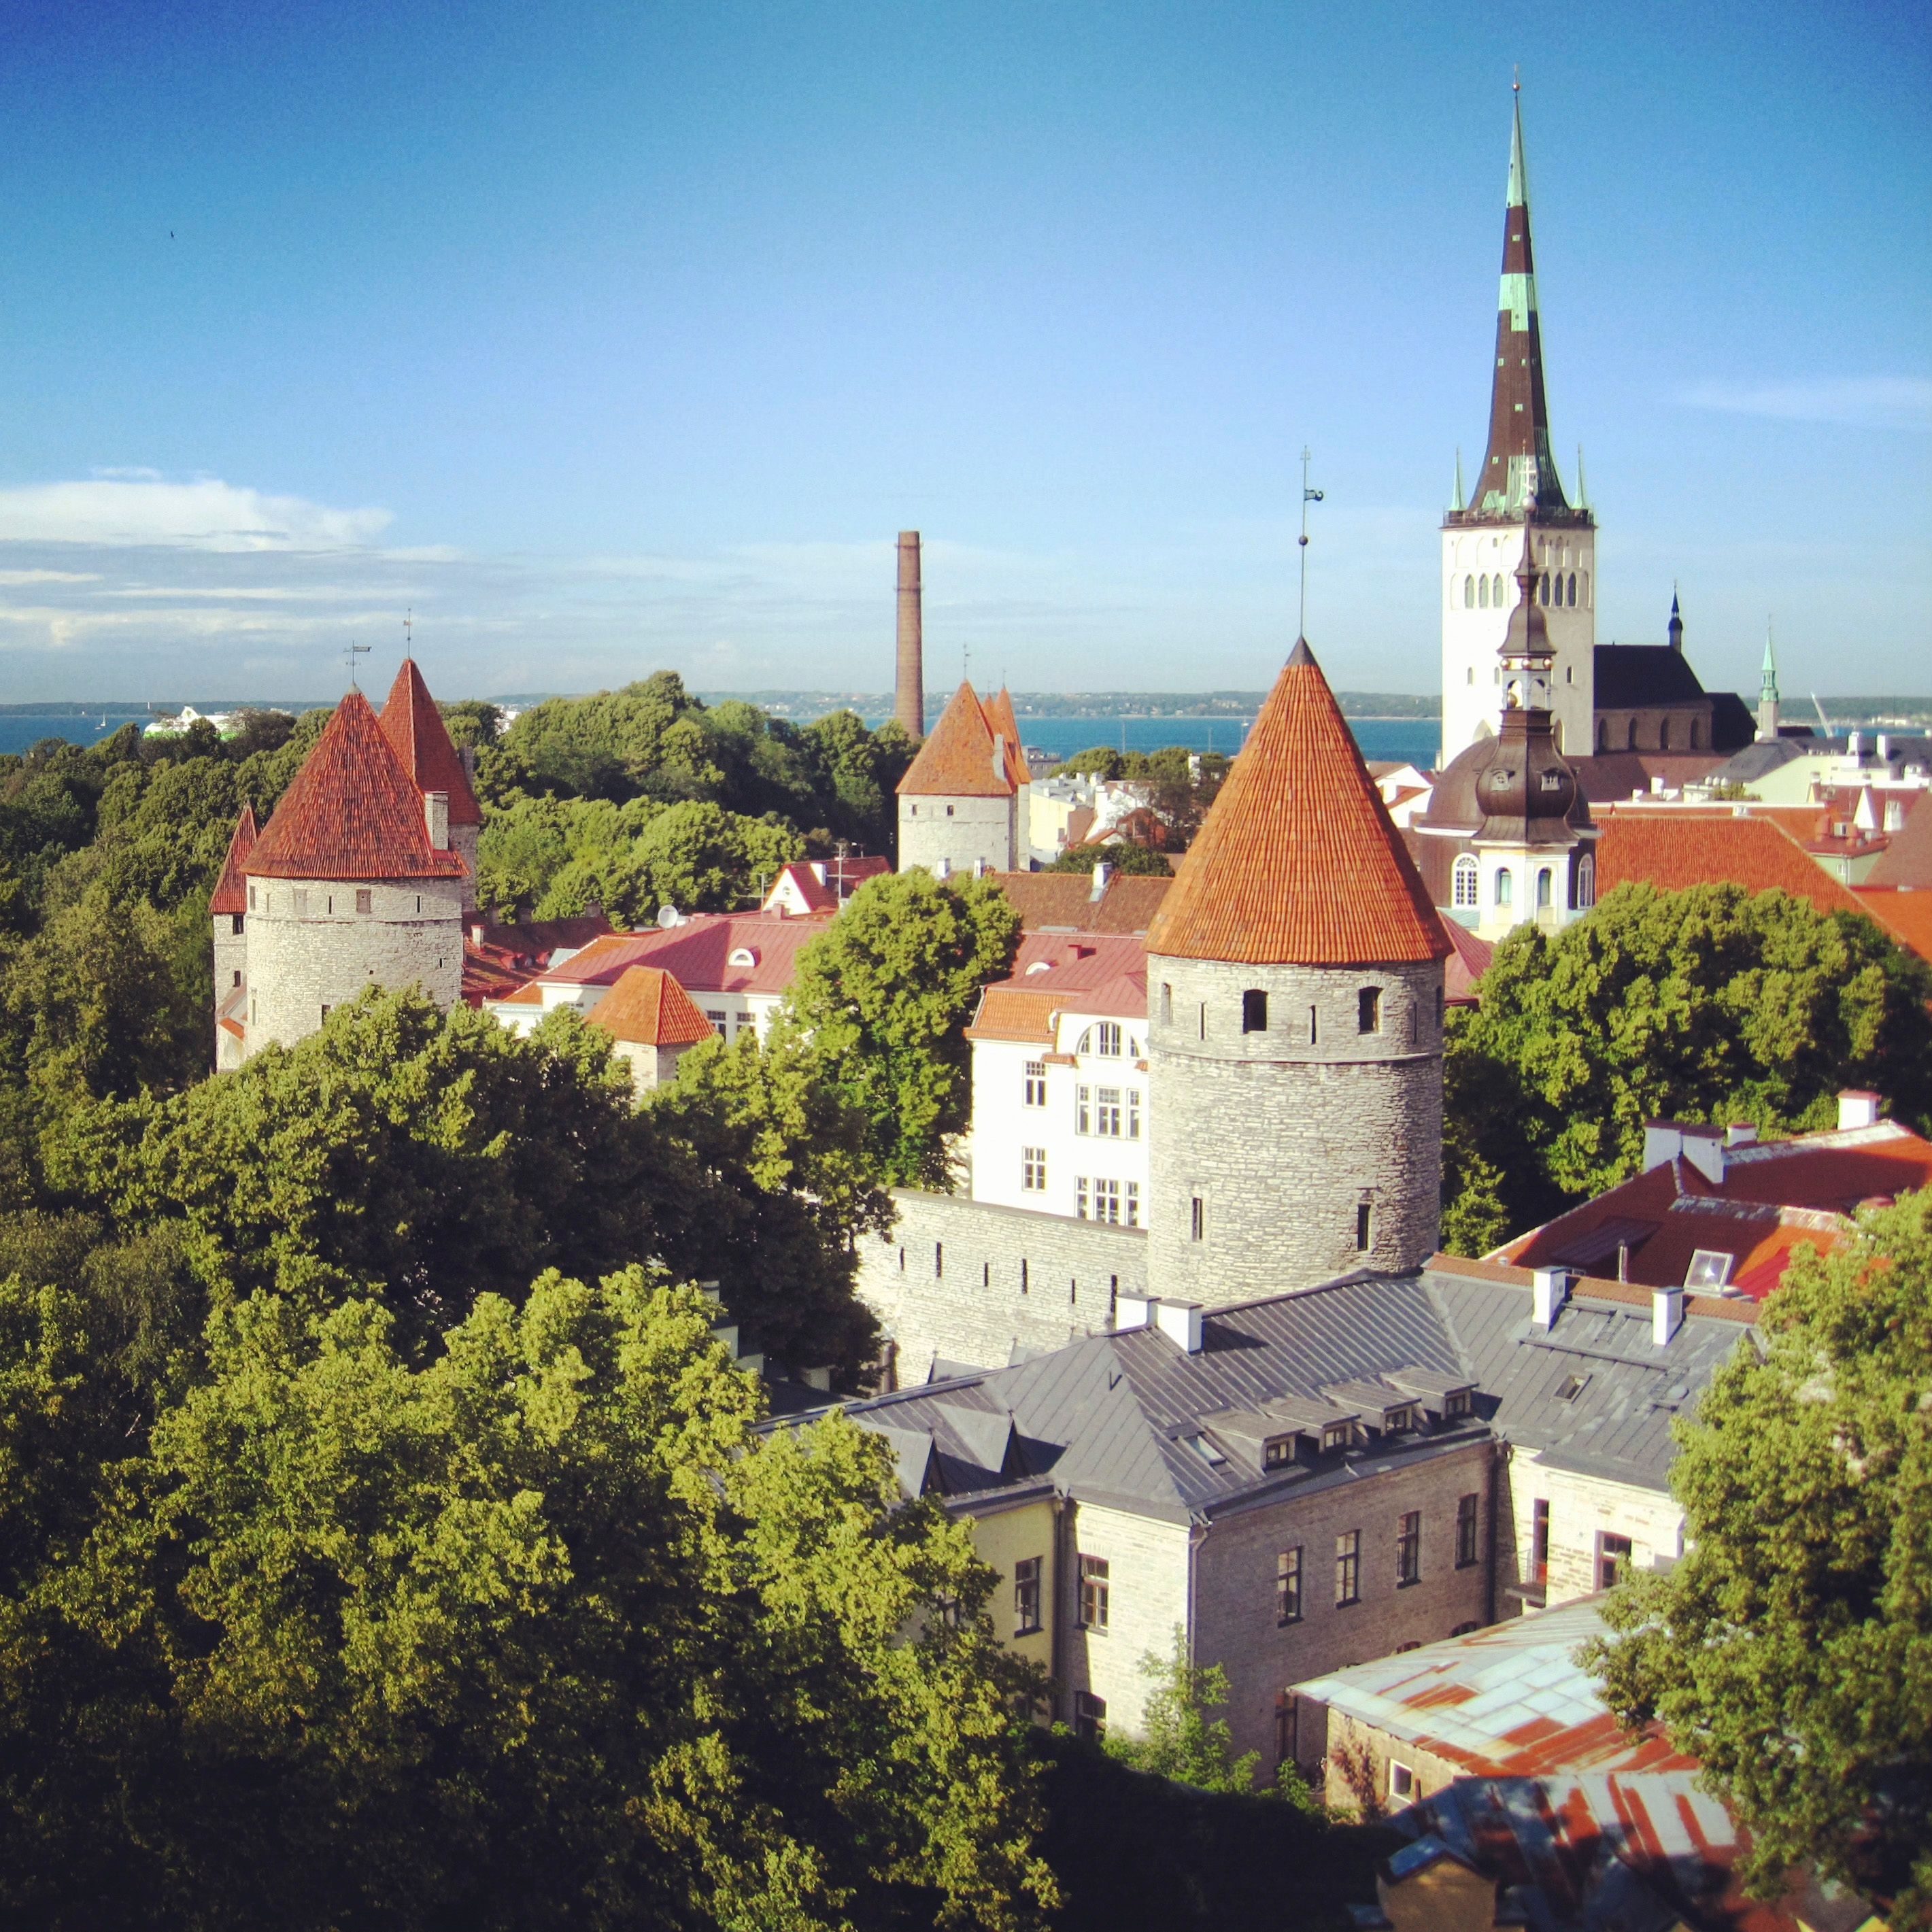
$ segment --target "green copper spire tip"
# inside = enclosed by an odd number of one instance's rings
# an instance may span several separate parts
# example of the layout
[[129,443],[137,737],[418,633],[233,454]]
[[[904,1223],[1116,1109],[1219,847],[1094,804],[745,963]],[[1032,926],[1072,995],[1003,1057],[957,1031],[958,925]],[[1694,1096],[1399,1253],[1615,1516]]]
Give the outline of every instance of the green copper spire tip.
[[1466,502],[1460,449],[1459,446],[1456,454],[1454,486],[1451,508],[1454,512],[1460,513],[1466,511]]
[[1766,640],[1762,666],[1762,690],[1764,696],[1774,700],[1778,697],[1773,640],[1770,626],[1768,621]]
[[1524,159],[1519,82],[1514,89],[1513,121],[1507,204],[1509,208],[1526,207],[1528,200],[1526,167]]

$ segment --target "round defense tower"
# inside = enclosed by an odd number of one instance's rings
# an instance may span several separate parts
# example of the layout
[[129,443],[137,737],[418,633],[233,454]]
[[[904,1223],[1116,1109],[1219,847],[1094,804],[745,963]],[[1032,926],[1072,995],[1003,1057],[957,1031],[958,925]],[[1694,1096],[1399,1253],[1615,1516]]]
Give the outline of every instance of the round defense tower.
[[331,1011],[373,986],[420,988],[447,1010],[460,995],[465,862],[451,844],[447,795],[420,793],[359,691],[344,699],[242,866],[247,885],[245,1053],[250,1055],[272,1041],[290,1046],[320,1029]]
[[1291,657],[1148,936],[1150,1144],[1149,1286],[1157,1294],[1220,1304],[1312,1285],[1358,1268],[1397,1270],[1414,1266],[1436,1248],[1439,1222],[1444,962],[1450,945],[1305,641]]

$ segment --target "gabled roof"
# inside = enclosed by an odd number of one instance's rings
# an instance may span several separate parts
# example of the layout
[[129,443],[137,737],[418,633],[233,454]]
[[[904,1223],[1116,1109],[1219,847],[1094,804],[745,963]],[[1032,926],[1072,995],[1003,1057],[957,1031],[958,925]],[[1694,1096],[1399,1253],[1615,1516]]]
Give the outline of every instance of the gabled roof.
[[421,792],[441,791],[448,795],[451,826],[481,826],[481,813],[465,770],[413,658],[404,658],[380,716],[382,730]]
[[764,914],[693,914],[678,926],[604,935],[531,982],[544,987],[613,986],[629,967],[645,964],[664,968],[689,992],[779,995],[790,986],[798,952],[825,929],[818,921]]
[[1594,646],[1594,700],[1597,710],[1641,709],[1672,706],[1694,706],[1706,700],[1708,696],[1687,658],[1667,645],[1599,644]]
[[[1017,754],[1016,731],[1010,722],[995,723],[968,682],[962,682],[896,789],[900,796],[1010,796],[1025,779],[1024,761]],[[1006,751],[996,754],[996,736],[1010,732]],[[1005,706],[1006,719],[1011,719],[1010,700]]]
[[1922,791],[1907,806],[1904,826],[1891,836],[1887,849],[1876,862],[1863,883],[1869,886],[1907,888],[1921,891],[1932,890],[1932,790]]
[[1098,899],[1093,898],[1091,872],[1015,872],[988,874],[1019,913],[1024,932],[1144,934],[1173,885],[1173,877],[1111,873]]
[[210,900],[210,913],[215,916],[242,914],[246,912],[246,892],[244,866],[258,840],[258,831],[252,806],[244,806],[232,836],[220,878]]
[[1248,963],[1340,964],[1441,961],[1452,950],[1449,938],[1305,639],[1285,664],[1148,934],[1149,954]]
[[1050,1019],[1056,1012],[1144,1020],[1147,1010],[1144,947],[1137,938],[1114,934],[1028,934],[1022,939],[1009,979],[986,986],[967,1038],[1051,1044],[1054,1036]]
[[635,965],[628,968],[590,1014],[587,1024],[624,1042],[656,1047],[692,1045],[715,1036],[716,1030],[674,976],[659,968]]
[[1003,686],[997,694],[984,701],[984,708],[989,727],[1004,742],[1009,772],[1016,787],[1028,784],[1030,775],[1026,761],[1010,692]]
[[1444,988],[1446,1001],[1451,1005],[1473,1006],[1480,1003],[1479,982],[1493,958],[1494,941],[1485,941],[1456,921],[1446,920],[1443,922],[1454,950],[1445,963]]
[[352,689],[340,703],[286,790],[243,868],[245,876],[338,880],[460,878],[466,869],[459,854],[430,844],[422,795],[389,743],[364,694]]
[[1821,914],[1867,911],[1852,893],[1820,867],[1778,824],[1764,818],[1679,808],[1615,813],[1606,818],[1597,849],[1598,898],[1624,883],[1645,883],[1672,892],[1706,884],[1735,883],[1752,894],[1775,889],[1809,902]]
[[1900,943],[1911,948],[1924,958],[1932,962],[1932,890],[1920,889],[1914,890],[1876,889],[1867,886],[1858,888],[1856,895],[1862,908]]

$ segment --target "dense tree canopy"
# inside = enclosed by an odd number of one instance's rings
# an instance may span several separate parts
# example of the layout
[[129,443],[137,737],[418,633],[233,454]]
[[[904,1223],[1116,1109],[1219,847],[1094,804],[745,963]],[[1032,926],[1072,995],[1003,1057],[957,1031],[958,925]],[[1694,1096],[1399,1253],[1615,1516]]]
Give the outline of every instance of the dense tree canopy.
[[267,1292],[216,1314],[204,1373],[130,1440],[76,1294],[0,1282],[0,1905],[11,1922],[53,1928],[290,1928],[1026,1926],[1052,1888],[1030,1844],[1040,1816],[1012,1714],[1032,1683],[980,1613],[993,1576],[936,1505],[899,1505],[885,1445],[839,1420],[767,1442],[752,1436],[757,1392],[711,1340],[709,1305],[632,1268],[590,1288],[549,1273],[516,1306],[485,1294],[430,1353],[397,1346],[390,1311],[360,1295],[315,1312]]
[[1762,1351],[1747,1344],[1708,1387],[1694,1420],[1681,1425],[1671,1488],[1685,1509],[1687,1554],[1667,1576],[1638,1576],[1618,1587],[1605,1608],[1615,1638],[1594,1647],[1612,1706],[1629,1723],[1660,1718],[1679,1747],[1695,1754],[1752,1835],[1749,1876],[1774,1893],[1789,1865],[1802,1861],[1888,1904],[1893,1924],[1916,1923],[1932,1902],[1932,1192],[1864,1215],[1858,1240],[1824,1261],[1804,1249],[1760,1322]]
[[1008,900],[990,882],[964,877],[940,881],[921,868],[872,879],[851,897],[838,919],[800,952],[788,1008],[794,1022],[808,1034],[832,1081],[868,1122],[872,1171],[892,1184],[945,1188],[952,1184],[945,1141],[969,1124],[970,1048],[962,1033],[983,986],[1009,971],[1018,939],[1019,919]]
[[1041,870],[1054,872],[1090,872],[1095,865],[1104,862],[1120,874],[1171,877],[1172,869],[1163,853],[1126,839],[1072,845]]
[[1673,894],[1646,886],[1622,887],[1584,919],[1552,935],[1522,926],[1500,943],[1482,981],[1480,1006],[1452,1017],[1445,1061],[1444,1238],[1462,1252],[1477,1252],[1636,1172],[1646,1120],[1750,1120],[1766,1132],[1815,1130],[1834,1123],[1836,1093],[1848,1085],[1876,1089],[1903,1120],[1932,1124],[1932,970],[1864,918],[1819,913],[1804,901],[1717,884]]

